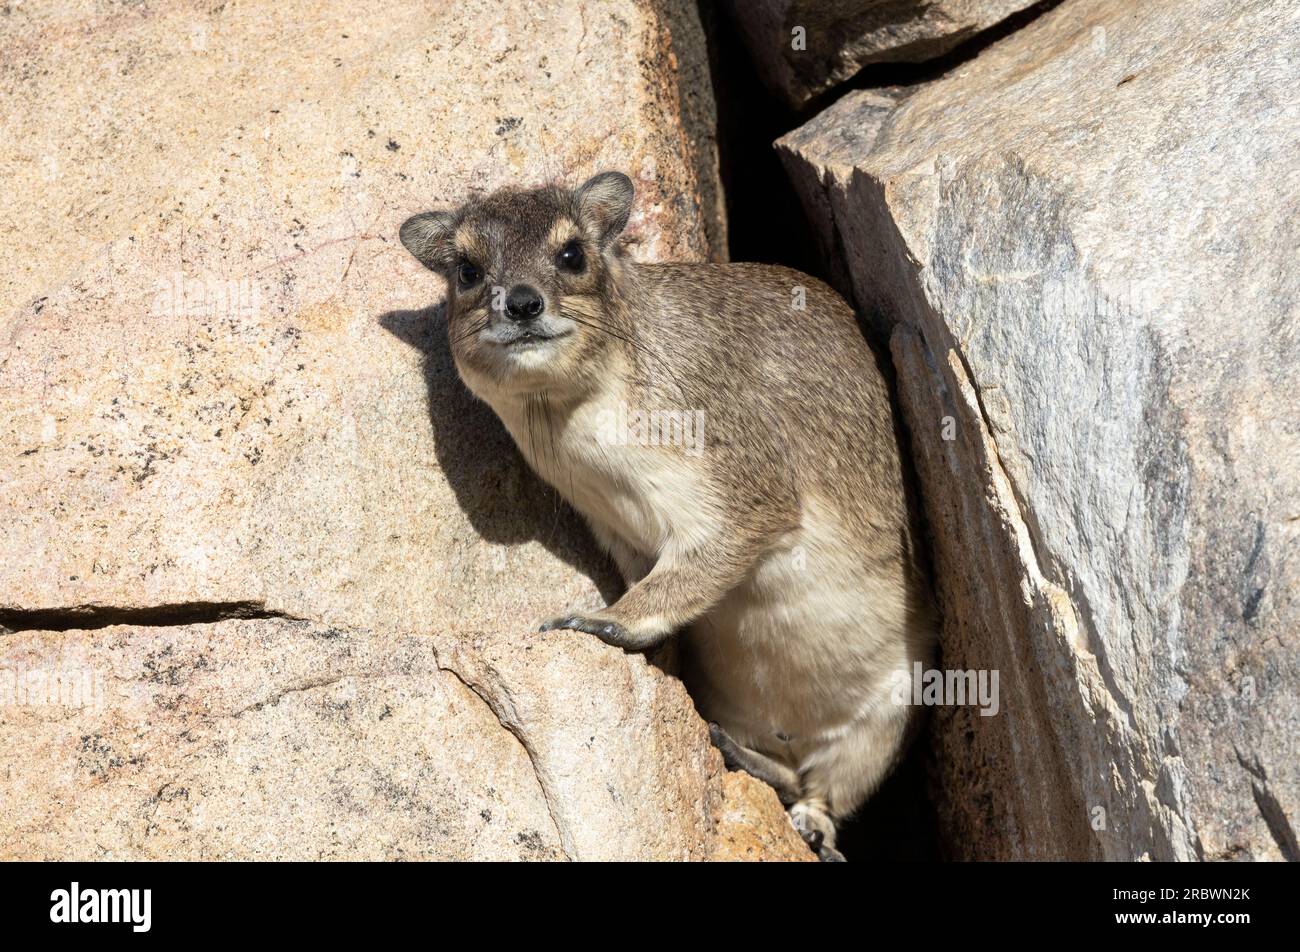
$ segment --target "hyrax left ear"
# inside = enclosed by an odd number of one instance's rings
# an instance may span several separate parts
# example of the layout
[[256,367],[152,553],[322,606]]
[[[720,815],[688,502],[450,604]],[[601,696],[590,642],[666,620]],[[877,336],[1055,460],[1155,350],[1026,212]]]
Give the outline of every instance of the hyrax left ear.
[[594,176],[577,189],[574,195],[577,218],[593,230],[602,246],[606,245],[620,234],[626,226],[630,216],[634,197],[634,187],[629,177],[621,172],[609,171]]
[[455,215],[444,211],[434,211],[416,215],[406,220],[400,228],[399,237],[405,248],[426,267],[437,273],[445,275],[449,273],[454,263],[454,256],[452,236],[455,224]]

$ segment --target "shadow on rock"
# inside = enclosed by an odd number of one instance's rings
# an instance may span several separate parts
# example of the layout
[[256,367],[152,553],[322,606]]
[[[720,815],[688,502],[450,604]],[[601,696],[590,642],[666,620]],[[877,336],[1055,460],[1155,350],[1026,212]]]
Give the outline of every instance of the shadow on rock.
[[423,369],[436,454],[442,471],[476,532],[486,541],[500,545],[518,545],[537,539],[548,551],[590,578],[608,602],[618,598],[623,588],[611,562],[597,550],[581,520],[561,498],[528,468],[503,425],[488,406],[472,396],[461,382],[453,363],[446,334],[445,302],[426,309],[387,312],[377,319],[382,327],[423,354]]

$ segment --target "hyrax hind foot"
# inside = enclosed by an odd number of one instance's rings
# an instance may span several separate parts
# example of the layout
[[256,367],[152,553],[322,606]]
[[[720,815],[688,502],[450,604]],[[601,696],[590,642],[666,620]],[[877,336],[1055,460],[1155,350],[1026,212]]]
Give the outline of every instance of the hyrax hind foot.
[[711,742],[722,754],[725,764],[729,769],[743,771],[772,787],[776,792],[782,804],[788,807],[800,798],[800,781],[795,771],[765,755],[740,745],[718,724],[710,722],[709,727]]
[[845,862],[845,856],[834,847],[836,835],[835,825],[822,802],[816,799],[803,799],[791,806],[788,812],[797,831],[822,862]]
[[724,762],[729,769],[743,771],[771,786],[788,810],[794,826],[810,849],[824,862],[843,862],[846,858],[834,847],[836,828],[822,800],[802,797],[800,778],[796,771],[768,756],[739,744],[717,723],[709,723],[710,739],[723,756]]

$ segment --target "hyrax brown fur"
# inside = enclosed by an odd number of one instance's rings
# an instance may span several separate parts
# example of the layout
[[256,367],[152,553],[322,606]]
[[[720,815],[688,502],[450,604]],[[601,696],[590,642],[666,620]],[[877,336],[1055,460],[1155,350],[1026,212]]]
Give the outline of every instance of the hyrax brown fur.
[[931,654],[937,627],[919,570],[886,385],[848,305],[823,283],[786,268],[753,264],[644,264],[629,259],[617,240],[629,218],[635,192],[626,175],[608,171],[573,189],[504,190],[455,210],[423,213],[403,223],[400,239],[415,257],[448,281],[447,319],[453,358],[467,387],[497,412],[531,466],[579,511],[618,564],[629,588],[603,612],[565,612],[541,627],[578,630],[629,650],[644,650],[680,632],[683,676],[728,763],[772,783],[807,840],[825,858],[835,858],[835,824],[861,804],[889,771],[905,743],[910,717],[893,688]]

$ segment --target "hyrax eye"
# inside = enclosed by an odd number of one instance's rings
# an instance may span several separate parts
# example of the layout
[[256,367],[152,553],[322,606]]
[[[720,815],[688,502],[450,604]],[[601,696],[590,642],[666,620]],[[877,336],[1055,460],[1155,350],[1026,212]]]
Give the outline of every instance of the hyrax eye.
[[570,241],[564,245],[557,255],[557,264],[561,269],[576,273],[581,272],[585,267],[585,255],[581,244],[576,241]]
[[477,284],[482,278],[482,270],[476,265],[468,261],[462,261],[457,268],[457,275],[459,286],[463,289],[467,289]]

